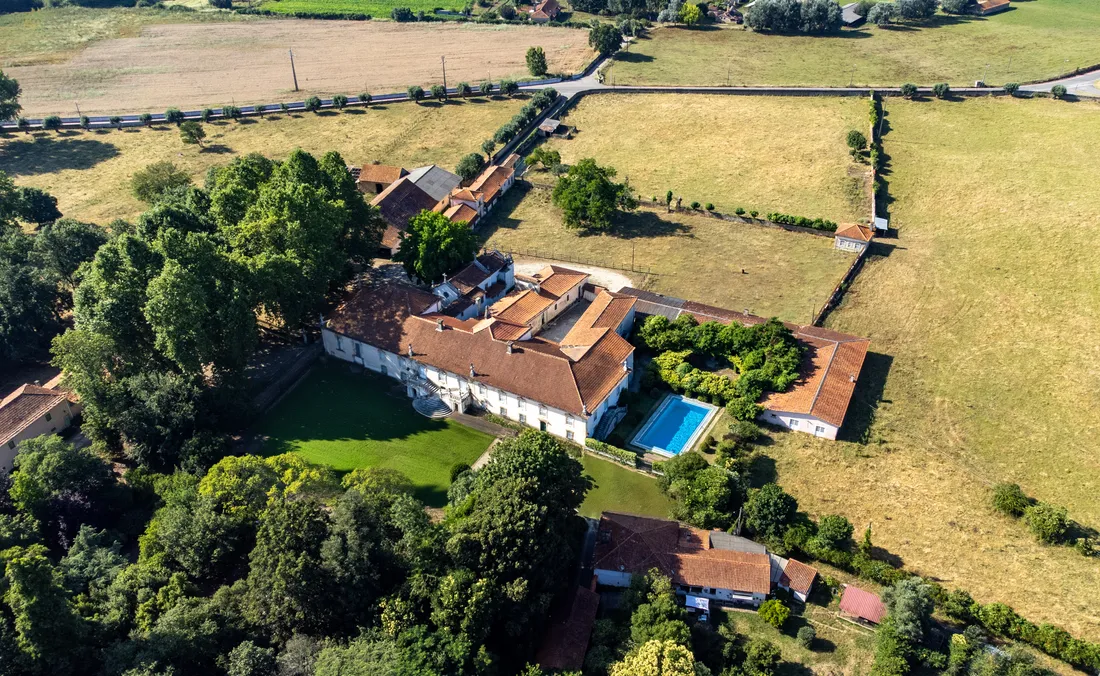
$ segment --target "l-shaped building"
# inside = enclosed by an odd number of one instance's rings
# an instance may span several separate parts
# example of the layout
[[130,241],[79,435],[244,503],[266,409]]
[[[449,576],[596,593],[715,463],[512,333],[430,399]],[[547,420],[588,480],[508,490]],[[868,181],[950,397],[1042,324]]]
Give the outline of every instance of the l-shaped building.
[[[582,444],[586,437],[604,438],[626,412],[618,403],[633,370],[635,349],[628,340],[636,319],[659,313],[672,319],[687,312],[701,321],[761,323],[766,319],[630,288],[614,292],[589,283],[589,275],[552,264],[529,276],[515,274],[511,258],[498,252],[486,252],[461,271],[430,289],[390,282],[360,289],[321,322],[326,353],[401,381],[417,410],[428,415],[462,411],[473,405],[525,425]],[[801,378],[784,393],[768,393],[762,401],[764,421],[833,440],[842,424],[869,344],[867,340],[816,327],[786,324],[807,349]],[[588,302],[582,313],[577,302]]]

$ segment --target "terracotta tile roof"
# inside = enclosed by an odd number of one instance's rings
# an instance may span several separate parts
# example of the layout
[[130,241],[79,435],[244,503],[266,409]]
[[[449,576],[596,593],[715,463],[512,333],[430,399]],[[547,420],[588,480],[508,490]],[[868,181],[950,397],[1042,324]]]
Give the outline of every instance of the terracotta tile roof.
[[675,521],[605,511],[601,516],[595,549],[593,568],[642,574],[655,567],[675,582],[689,586],[716,587],[740,592],[767,594],[770,590],[770,563],[766,554],[710,549],[707,532],[682,526]]
[[1007,9],[1010,4],[1009,0],[978,0],[977,5],[981,13],[984,14],[991,13],[995,11],[999,11],[1003,9]]
[[365,183],[392,184],[402,177],[408,175],[408,171],[400,167],[388,165],[376,164],[363,165],[359,170],[358,182]]
[[558,14],[560,10],[560,6],[557,0],[542,0],[535,6],[535,14],[542,13],[546,16],[552,18]]
[[536,662],[546,669],[577,671],[581,670],[598,609],[600,598],[599,594],[586,588],[578,586],[566,607],[560,607],[551,612],[551,620],[540,648],[536,654]]
[[[402,177],[384,190],[371,200],[371,204],[379,208],[382,217],[386,224],[398,232],[403,231],[407,225],[409,219],[425,210],[431,211],[436,204],[436,200],[412,183],[408,177]],[[387,232],[383,239],[384,244],[391,233]]]
[[516,291],[501,299],[490,308],[490,315],[504,321],[515,324],[528,324],[554,303],[555,298],[543,293],[538,293],[533,288],[520,291]]
[[636,299],[630,296],[612,293],[602,289],[589,306],[561,341],[562,346],[589,345],[603,333],[595,330],[604,329],[615,330],[627,316],[636,303]]
[[473,227],[479,216],[477,211],[465,204],[460,203],[456,203],[447,208],[443,213],[452,223],[464,222]]
[[878,595],[847,584],[842,595],[839,607],[841,612],[876,624],[880,623],[887,613],[887,609]]
[[860,224],[849,224],[842,227],[835,232],[835,237],[839,237],[856,240],[862,242],[870,242],[873,236],[873,231],[870,227]]
[[[760,403],[768,410],[806,414],[838,427],[842,425],[870,344],[869,340],[814,326],[805,326],[783,322],[807,348],[800,378],[787,391],[780,393],[766,393]],[[673,319],[682,314],[691,314],[701,321],[737,322],[745,325],[762,324],[766,319],[751,314],[735,312],[624,286],[618,293],[637,298],[636,312],[647,315],[658,314]]]
[[787,564],[784,568],[779,581],[780,585],[804,594],[809,594],[817,574],[816,569],[808,565],[802,563],[794,559],[789,559]]
[[504,254],[496,250],[489,250],[479,255],[476,260],[490,272],[495,272],[503,269],[511,263],[511,259]]
[[499,196],[502,187],[515,173],[514,168],[497,165],[490,165],[473,181],[469,189],[474,192],[480,192],[485,203],[489,204]]
[[574,287],[585,282],[589,274],[554,265],[548,265],[533,275],[518,277],[533,283],[538,283],[542,292],[549,294],[555,299],[565,295]]
[[521,157],[516,153],[511,153],[500,165],[507,168],[514,168],[519,161]]
[[[617,383],[627,376],[620,363],[634,350],[625,340],[606,340],[595,346],[582,360],[572,361],[553,343],[536,339],[514,343],[510,354],[507,342],[494,338],[493,322],[471,319],[463,321],[441,314],[420,314],[440,300],[435,296],[406,285],[392,283],[359,290],[329,316],[325,326],[335,332],[395,354],[406,355],[411,343],[415,361],[465,376],[473,363],[476,381],[581,416],[597,407]],[[441,321],[445,330],[437,330]]]
[[463,188],[459,189],[455,189],[450,196],[452,200],[461,200],[476,203],[482,195],[479,193],[475,194],[470,188]]
[[504,341],[514,341],[521,340],[524,335],[530,330],[530,327],[523,325],[519,325],[497,320],[492,322],[489,327],[492,335],[494,339]]
[[24,384],[0,401],[0,444],[5,444],[60,403],[67,399],[67,392],[55,389],[50,389],[30,384]]

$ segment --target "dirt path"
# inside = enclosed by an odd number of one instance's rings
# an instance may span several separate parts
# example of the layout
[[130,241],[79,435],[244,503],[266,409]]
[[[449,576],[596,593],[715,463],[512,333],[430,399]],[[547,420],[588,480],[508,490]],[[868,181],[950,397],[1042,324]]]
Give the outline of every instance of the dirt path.
[[[13,67],[5,70],[22,84],[24,116],[37,117],[48,114],[75,115],[77,104],[82,113],[92,115],[139,111],[162,112],[166,107],[195,108],[233,104],[240,106],[284,100],[300,100],[312,94],[342,93],[351,96],[364,91],[374,94],[403,91],[411,84],[428,85],[442,81],[440,56],[446,56],[448,84],[526,75],[525,52],[530,45],[545,48],[551,71],[575,72],[583,69],[591,58],[586,31],[548,27],[434,23],[427,26],[377,22],[282,20],[225,23],[151,25],[135,37],[104,40],[91,45],[64,63]],[[293,50],[300,92],[294,92],[288,52]]]

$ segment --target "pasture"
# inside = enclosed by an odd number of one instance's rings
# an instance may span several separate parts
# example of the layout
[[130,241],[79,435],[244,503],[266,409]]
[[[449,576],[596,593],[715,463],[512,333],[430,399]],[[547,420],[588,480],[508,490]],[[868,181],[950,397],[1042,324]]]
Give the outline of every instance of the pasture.
[[961,87],[982,79],[992,84],[1048,79],[1076,68],[1100,64],[1100,4],[1092,0],[1026,0],[1012,3],[1010,10],[986,17],[937,15],[928,23],[882,28],[866,25],[825,37],[760,34],[731,25],[689,29],[677,27],[661,28],[640,39],[619,55],[606,80],[615,84],[780,85],[810,86],[899,85],[907,81],[927,86],[942,81]]
[[1100,157],[1084,139],[1097,124],[1097,105],[1046,100],[981,99],[962,102],[911,102],[887,101],[890,209],[898,240],[884,240],[826,326],[871,339],[871,350],[844,430],[848,443],[815,440],[803,434],[779,432],[765,451],[776,461],[779,481],[811,514],[843,513],[860,529],[872,523],[875,542],[917,572],[972,592],[978,601],[1008,603],[1034,622],[1052,622],[1085,639],[1100,640],[1100,607],[1095,603],[1100,567],[1069,547],[1040,545],[1022,522],[1001,516],[990,505],[990,487],[998,481],[1018,482],[1029,496],[1067,507],[1070,517],[1090,528],[1100,528],[1100,479],[1096,435],[1100,427],[1100,342],[1100,275],[1094,244],[1100,232],[1100,208],[1094,187],[1100,182]]
[[129,181],[135,171],[154,162],[167,160],[188,171],[200,186],[209,167],[226,164],[239,155],[257,152],[277,160],[297,147],[318,155],[336,149],[349,164],[366,164],[375,160],[412,167],[435,163],[451,170],[464,154],[477,150],[482,140],[515,114],[524,101],[473,98],[463,101],[389,104],[319,113],[269,114],[264,118],[243,118],[238,122],[215,122],[204,125],[207,135],[205,150],[183,144],[174,125],[114,130],[46,132],[12,135],[0,139],[0,170],[9,174],[17,184],[44,188],[59,199],[59,208],[67,216],[104,225],[117,218],[134,219],[146,206],[131,195]]

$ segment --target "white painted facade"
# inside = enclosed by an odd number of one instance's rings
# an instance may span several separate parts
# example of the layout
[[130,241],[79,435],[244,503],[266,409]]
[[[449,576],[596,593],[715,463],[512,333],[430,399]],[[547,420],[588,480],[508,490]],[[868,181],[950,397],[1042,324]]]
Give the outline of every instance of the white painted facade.
[[832,440],[836,439],[839,427],[826,422],[807,414],[786,412],[782,411],[765,410],[757,419],[789,429]]
[[864,251],[867,247],[869,243],[862,241],[845,237],[836,236],[834,239],[834,247],[839,250],[855,252],[857,253]]
[[[477,299],[473,305],[455,316],[458,320],[463,320],[482,316],[486,307],[511,291],[515,284],[514,275],[514,266],[510,264],[492,274],[476,286],[487,294]],[[441,307],[445,307],[463,296],[451,282],[445,281],[433,287],[433,293],[442,299],[443,303]],[[499,282],[503,282],[504,286],[503,292],[499,296],[492,298],[488,297],[487,292],[490,286]]]
[[[743,592],[719,588],[687,586],[673,583],[675,590],[678,594],[685,595],[689,594],[725,603],[737,603],[758,606],[766,599],[766,595],[758,592]],[[629,587],[632,575],[626,572],[603,569],[595,569],[594,574],[599,585],[623,588]]]

